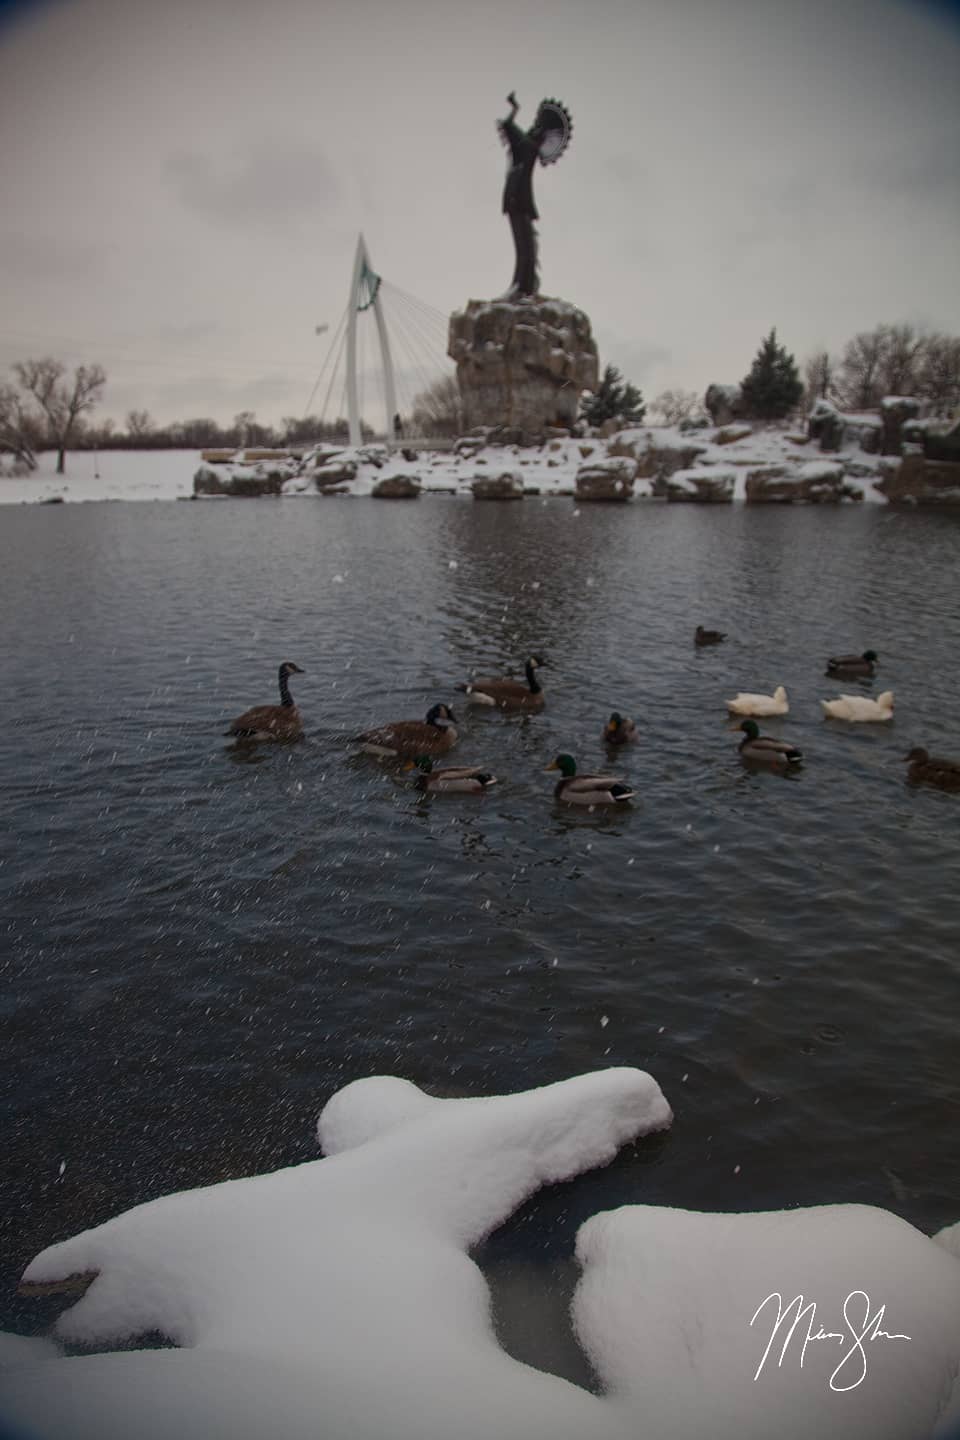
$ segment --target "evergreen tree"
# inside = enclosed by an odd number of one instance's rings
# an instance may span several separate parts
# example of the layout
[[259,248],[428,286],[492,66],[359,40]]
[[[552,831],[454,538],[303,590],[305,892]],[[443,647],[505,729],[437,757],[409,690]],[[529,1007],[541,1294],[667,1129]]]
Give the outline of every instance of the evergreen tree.
[[627,423],[638,424],[642,422],[646,409],[641,392],[634,386],[624,381],[618,369],[612,365],[606,365],[598,390],[586,396],[581,405],[581,418],[590,425],[598,426],[611,419],[617,419]]
[[793,356],[787,353],[784,347],[777,345],[775,327],[762,343],[749,373],[740,384],[747,415],[757,419],[779,419],[784,417],[799,404],[803,393],[803,388]]

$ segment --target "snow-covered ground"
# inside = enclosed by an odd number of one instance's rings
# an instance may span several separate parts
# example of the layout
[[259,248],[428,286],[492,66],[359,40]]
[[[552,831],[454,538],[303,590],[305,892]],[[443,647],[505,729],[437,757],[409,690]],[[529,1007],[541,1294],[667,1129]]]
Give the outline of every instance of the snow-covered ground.
[[163,500],[191,497],[195,473],[203,467],[223,481],[233,476],[257,476],[280,470],[286,477],[283,496],[316,496],[323,491],[368,497],[380,481],[399,476],[415,478],[425,492],[451,492],[470,497],[472,482],[510,474],[531,494],[572,495],[579,469],[619,455],[634,458],[640,471],[632,492],[637,500],[652,497],[655,481],[679,472],[677,491],[696,492],[698,480],[708,480],[733,471],[733,501],[744,501],[748,477],[755,471],[778,466],[778,483],[799,486],[843,473],[844,488],[870,502],[885,500],[874,484],[895,461],[866,453],[853,443],[837,454],[822,457],[813,443],[805,443],[794,429],[740,425],[686,432],[670,427],[633,427],[606,439],[554,439],[539,447],[486,446],[439,452],[420,451],[410,462],[398,451],[372,445],[357,449],[328,447],[309,453],[303,460],[202,466],[200,451],[71,452],[65,477],[55,475],[55,454],[42,454],[38,470],[27,477],[0,476],[0,504],[46,501]]
[[0,473],[0,503],[15,504],[47,501],[60,497],[66,502],[121,500],[149,501],[172,500],[193,495],[193,476],[201,461],[200,452],[195,450],[112,451],[74,451],[67,454],[65,475],[56,475],[56,453],[44,452],[38,458],[38,469],[31,474],[19,477]]
[[671,1108],[650,1074],[620,1067],[511,1096],[437,1100],[401,1078],[376,1077],[352,1083],[333,1097],[319,1117],[318,1136],[328,1158],[267,1175],[156,1199],[44,1252],[28,1266],[24,1280],[39,1286],[81,1278],[90,1286],[56,1328],[61,1340],[104,1345],[158,1329],[182,1348],[52,1358],[44,1341],[0,1344],[4,1419],[36,1440],[261,1440],[265,1434],[301,1440],[679,1440],[708,1434],[722,1440],[798,1440],[835,1433],[847,1440],[947,1440],[960,1417],[960,1272],[956,1226],[934,1241],[887,1212],[854,1204],[735,1216],[632,1205],[591,1219],[578,1232],[577,1257],[584,1271],[573,1302],[573,1324],[604,1386],[601,1396],[511,1359],[496,1342],[487,1287],[468,1251],[538,1188],[611,1161],[619,1146],[672,1124]]

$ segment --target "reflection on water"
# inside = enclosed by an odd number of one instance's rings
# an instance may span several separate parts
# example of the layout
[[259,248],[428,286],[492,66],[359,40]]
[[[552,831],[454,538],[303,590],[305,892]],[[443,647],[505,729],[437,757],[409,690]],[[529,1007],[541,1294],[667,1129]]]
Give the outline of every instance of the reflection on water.
[[[904,785],[907,748],[958,754],[957,517],[855,511],[632,506],[574,510],[568,500],[484,507],[438,497],[407,506],[317,502],[31,508],[4,514],[0,592],[7,624],[0,759],[8,824],[0,853],[6,960],[1,998],[8,1098],[3,1325],[29,1327],[38,1314],[9,1299],[18,1269],[38,1247],[152,1195],[313,1157],[315,1113],[336,1086],[367,1073],[396,1072],[448,1094],[524,1088],[605,1064],[640,1064],[655,1073],[677,1113],[672,1133],[528,1207],[485,1251],[516,1346],[530,1287],[509,1319],[516,1274],[569,1258],[575,1226],[592,1211],[634,1199],[722,1209],[854,1199],[888,1206],[927,1229],[957,1219],[954,1134],[960,1097],[952,1031],[957,1005],[959,798]],[[396,768],[353,756],[350,736],[377,722],[421,716],[440,699],[458,709],[462,739],[450,762],[488,764],[501,783],[482,797],[425,796]],[[762,727],[801,746],[806,765],[790,782],[741,767],[722,701],[741,689],[770,691],[785,684],[792,712]],[[242,708],[274,699],[276,664],[290,655],[306,668],[295,693],[307,730],[302,744],[241,751],[225,746],[222,729]],[[546,654],[544,714],[512,717],[464,706],[454,687],[472,672],[519,673],[530,650]],[[562,749],[588,770],[613,766],[637,791],[629,810],[587,812],[557,805],[545,766]],[[822,722],[819,698],[889,688],[898,699],[892,724],[844,728]],[[824,679],[827,655],[871,646],[881,655],[874,682]],[[613,708],[636,718],[640,741],[608,757],[600,733]],[[695,648],[698,622],[730,632],[723,646]],[[576,1369],[556,1335],[557,1369]]]

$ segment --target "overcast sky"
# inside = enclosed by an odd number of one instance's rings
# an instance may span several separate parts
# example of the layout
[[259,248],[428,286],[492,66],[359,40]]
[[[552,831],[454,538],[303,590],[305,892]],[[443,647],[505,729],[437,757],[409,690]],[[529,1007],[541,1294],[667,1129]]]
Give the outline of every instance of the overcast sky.
[[[303,413],[331,338],[313,331],[343,315],[357,234],[364,231],[374,267],[392,285],[445,316],[468,300],[502,294],[512,277],[512,243],[500,206],[505,159],[493,125],[515,87],[528,125],[542,96],[558,96],[574,114],[574,141],[558,165],[537,170],[542,290],[580,305],[591,318],[602,362],[613,361],[651,398],[664,388],[740,379],[772,324],[800,362],[817,347],[840,348],[857,330],[899,320],[960,334],[960,23],[950,9],[901,0],[447,0],[56,0],[26,8],[0,25],[0,374],[14,359],[44,355],[103,363],[109,374],[105,411],[121,421],[130,407],[146,407],[159,422],[208,414],[224,422],[244,408],[271,422]],[[441,325],[391,294],[387,321],[396,327],[402,401],[414,390]]]

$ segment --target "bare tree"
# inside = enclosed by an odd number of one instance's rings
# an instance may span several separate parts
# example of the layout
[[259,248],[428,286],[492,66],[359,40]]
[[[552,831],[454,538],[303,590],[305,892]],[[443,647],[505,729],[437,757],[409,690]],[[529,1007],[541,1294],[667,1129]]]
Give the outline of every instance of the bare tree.
[[107,376],[100,365],[78,366],[74,373],[72,383],[66,379],[66,366],[51,358],[18,363],[13,367],[21,386],[32,398],[44,416],[50,440],[58,450],[57,474],[64,474],[66,450],[78,432],[80,418],[100,401]]
[[652,411],[660,416],[664,424],[671,426],[679,425],[681,422],[708,418],[707,413],[697,392],[683,389],[667,389],[657,396],[651,407]]
[[835,397],[835,377],[833,361],[826,349],[812,353],[805,363],[804,371],[805,389],[805,403],[809,409],[820,399],[831,400]]
[[883,354],[880,370],[880,380],[884,395],[913,396],[917,390],[921,360],[925,344],[925,337],[917,333],[912,325],[907,324],[879,326],[884,335]]
[[133,439],[144,439],[155,431],[155,423],[147,410],[130,410],[126,417],[126,426],[128,435]]
[[882,374],[887,342],[887,327],[879,326],[870,332],[860,332],[845,348],[836,382],[839,401],[850,409],[858,410],[878,408],[885,392]]
[[0,388],[0,451],[12,454],[17,462],[29,470],[36,469],[35,452],[39,438],[36,432],[36,424],[24,408],[22,397],[13,386],[3,384]]
[[960,406],[960,339],[936,332],[927,336],[919,366],[918,393],[929,402],[934,413],[943,416],[952,415]]
[[458,381],[455,376],[444,376],[414,397],[410,427],[413,433],[437,436],[458,436],[463,430],[463,408]]

